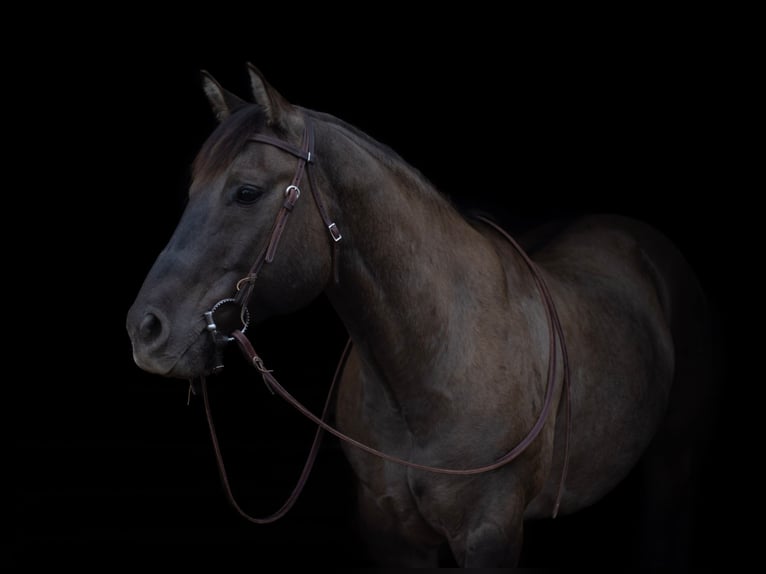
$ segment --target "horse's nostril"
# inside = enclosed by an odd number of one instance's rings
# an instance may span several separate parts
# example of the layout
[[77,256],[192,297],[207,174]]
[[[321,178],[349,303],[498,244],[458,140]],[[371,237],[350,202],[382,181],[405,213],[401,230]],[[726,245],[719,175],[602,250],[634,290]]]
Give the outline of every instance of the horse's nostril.
[[147,313],[142,320],[139,327],[139,332],[140,338],[146,342],[150,342],[158,337],[161,332],[161,321],[152,313]]

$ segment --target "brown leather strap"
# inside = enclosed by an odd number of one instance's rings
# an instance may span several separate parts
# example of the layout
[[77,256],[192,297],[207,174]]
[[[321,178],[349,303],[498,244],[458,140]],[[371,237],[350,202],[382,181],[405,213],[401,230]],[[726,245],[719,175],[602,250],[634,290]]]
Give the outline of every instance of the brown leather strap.
[[[250,343],[249,339],[239,330],[233,331],[232,336],[237,342],[243,355],[260,373],[268,388],[276,393],[302,414],[323,429],[344,441],[385,460],[413,468],[437,473],[453,475],[476,475],[497,469],[518,458],[538,436],[548,418],[552,403],[556,379],[556,340],[561,348],[564,367],[563,380],[566,405],[566,429],[564,462],[553,513],[554,519],[558,512],[568,467],[569,445],[571,430],[570,370],[563,330],[552,297],[542,276],[537,267],[513,238],[493,222],[481,217],[479,219],[491,226],[503,235],[519,253],[533,275],[544,302],[549,331],[549,359],[545,397],[543,406],[534,425],[523,439],[512,449],[492,463],[478,467],[463,469],[446,468],[420,464],[385,453],[358,441],[336,429],[325,421],[326,407],[321,417],[317,417],[289,393],[266,368]],[[349,339],[329,392],[326,405],[328,404],[337,378],[350,347]],[[212,419],[209,423],[213,433]],[[226,484],[227,493],[231,491]]]
[[314,147],[315,143],[314,127],[309,118],[305,116],[305,127],[301,148],[296,147],[280,139],[263,134],[252,135],[248,140],[274,146],[298,158],[297,167],[290,185],[285,190],[285,198],[273,224],[267,245],[259,254],[247,275],[238,282],[235,300],[243,309],[247,306],[256,280],[265,263],[272,263],[288,219],[301,193],[300,186],[304,171],[308,173],[309,186],[320,216],[331,238],[332,253],[333,279],[335,283],[339,282],[338,262],[339,252],[339,242],[342,237],[335,222],[331,218],[319,193],[317,185],[310,167],[315,161]]
[[272,263],[287,220],[300,196],[300,189],[297,184],[291,184],[285,191],[285,197],[272,229],[271,237],[266,250],[264,260],[267,263]]
[[303,160],[307,163],[310,163],[314,161],[313,152],[313,146],[298,148],[280,139],[263,134],[255,134],[248,138],[248,141],[264,143],[274,146]]
[[[340,241],[342,236],[336,224],[329,215],[321,196],[318,191],[318,186],[315,181],[313,169],[309,167],[307,170],[310,187],[316,206],[321,218],[331,237],[333,278],[335,284],[339,284],[339,266],[338,268]],[[313,127],[308,127],[307,131],[308,135],[308,143],[310,151],[314,149],[314,132]],[[307,126],[312,125],[307,122]]]
[[[441,474],[458,475],[474,475],[494,470],[509,463],[520,455],[539,433],[541,425],[535,425],[534,436],[531,431],[520,443],[505,455],[493,463],[479,467],[464,469],[453,469],[420,464],[385,453],[358,441],[336,429],[315,415],[286,390],[268,370],[258,370],[269,387],[298,411],[320,427],[344,441],[357,447],[364,451],[389,461],[409,467]],[[252,365],[263,363],[257,355],[251,355],[249,350],[242,345],[242,340],[247,337],[239,331],[234,331],[232,335],[240,345],[240,349]],[[547,410],[544,406],[543,412],[547,414]]]
[[[240,507],[235,498],[230,485],[213,420],[205,377],[201,377],[200,382],[205,410],[221,481],[227,498],[229,502],[239,515],[251,522],[258,524],[266,524],[274,522],[286,514],[294,505],[305,486],[317,456],[325,430],[320,425],[316,430],[307,459],[300,475],[290,495],[279,509],[270,515],[260,518],[251,516]],[[322,411],[321,420],[325,419],[328,414],[334,387],[340,375],[341,369],[350,351],[350,340],[346,346],[336,369],[330,389]],[[249,341],[242,335],[243,339],[238,339],[239,343],[248,349],[248,353],[257,356]],[[266,370],[259,357],[257,361],[253,360],[252,364],[262,372]]]
[[[509,241],[525,262],[532,274],[543,297],[549,321],[549,329],[552,320],[561,350],[563,366],[563,391],[565,395],[565,414],[566,420],[564,458],[554,509],[552,514],[553,518],[557,517],[568,469],[570,440],[571,434],[571,376],[567,348],[564,333],[556,307],[551,294],[537,266],[512,236],[494,222],[484,216],[476,216],[477,219],[490,226],[502,235],[505,239]],[[552,358],[555,362],[555,348]]]

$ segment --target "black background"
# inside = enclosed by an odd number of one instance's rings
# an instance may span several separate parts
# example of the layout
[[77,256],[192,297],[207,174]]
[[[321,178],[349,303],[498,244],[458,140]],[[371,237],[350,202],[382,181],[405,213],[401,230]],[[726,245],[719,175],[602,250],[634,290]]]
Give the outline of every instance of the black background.
[[[735,355],[734,323],[744,296],[730,284],[741,272],[736,256],[745,225],[730,126],[736,121],[737,72],[716,33],[699,33],[686,21],[632,25],[619,18],[608,27],[549,27],[547,22],[462,22],[460,27],[422,29],[394,19],[372,34],[373,12],[350,26],[290,28],[259,20],[258,33],[215,35],[161,25],[118,32],[117,21],[48,49],[49,59],[25,66],[29,98],[42,125],[32,143],[51,157],[25,173],[39,191],[29,196],[46,214],[41,247],[31,250],[45,262],[28,276],[41,288],[46,344],[36,345],[24,371],[16,426],[16,541],[21,561],[32,560],[52,545],[81,561],[94,548],[109,548],[125,560],[161,551],[174,559],[236,555],[284,564],[367,565],[353,521],[351,478],[335,439],[328,437],[304,494],[288,516],[271,526],[250,526],[229,508],[221,491],[200,399],[186,406],[187,384],[142,373],[133,363],[124,318],[148,270],[170,235],[182,211],[191,160],[215,123],[200,88],[199,69],[207,69],[229,90],[247,97],[246,61],[253,62],[289,101],[343,118],[399,152],[461,208],[478,207],[496,213],[513,233],[556,216],[593,211],[617,212],[647,220],[674,239],[692,262],[717,308],[720,340],[729,364]],[[213,381],[212,399],[234,489],[246,509],[259,516],[272,512],[288,494],[300,470],[312,436],[312,426],[274,396],[230,354],[226,374]],[[642,550],[633,543],[639,486],[633,476],[603,502],[579,515],[528,528],[524,565],[626,565]],[[295,316],[273,319],[253,332],[255,346],[283,383],[317,412],[346,338],[344,330],[323,298]],[[727,375],[699,502],[692,559],[698,565],[729,561],[741,530],[740,509],[723,496],[740,485],[720,456],[742,437],[734,375]]]

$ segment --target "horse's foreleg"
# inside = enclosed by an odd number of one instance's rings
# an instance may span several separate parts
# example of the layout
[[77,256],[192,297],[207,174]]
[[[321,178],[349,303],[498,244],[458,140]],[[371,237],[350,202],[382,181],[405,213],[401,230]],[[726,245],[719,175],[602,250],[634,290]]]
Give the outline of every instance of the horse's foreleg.
[[358,490],[358,508],[361,527],[370,557],[377,566],[402,567],[437,567],[439,563],[439,545],[443,542],[415,511],[414,505],[411,512],[402,512],[408,501],[390,496],[376,496],[361,484]]
[[512,567],[518,565],[523,539],[523,504],[521,496],[514,496],[512,500],[491,500],[472,514],[463,530],[450,540],[450,546],[458,564],[464,567]]

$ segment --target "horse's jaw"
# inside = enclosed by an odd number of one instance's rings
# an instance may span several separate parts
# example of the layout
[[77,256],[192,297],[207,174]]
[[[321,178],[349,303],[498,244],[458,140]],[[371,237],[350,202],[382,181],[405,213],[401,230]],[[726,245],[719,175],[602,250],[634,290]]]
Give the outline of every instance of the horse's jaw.
[[209,349],[202,352],[197,351],[195,347],[191,347],[179,357],[172,355],[150,355],[137,351],[134,346],[133,355],[134,361],[138,367],[149,373],[170,378],[189,379],[211,374],[213,370]]
[[149,355],[136,350],[134,345],[133,352],[133,360],[139,368],[149,373],[170,378],[190,379],[209,374],[213,371],[210,366],[209,353],[201,354],[193,351],[191,347],[180,357],[169,355]]

